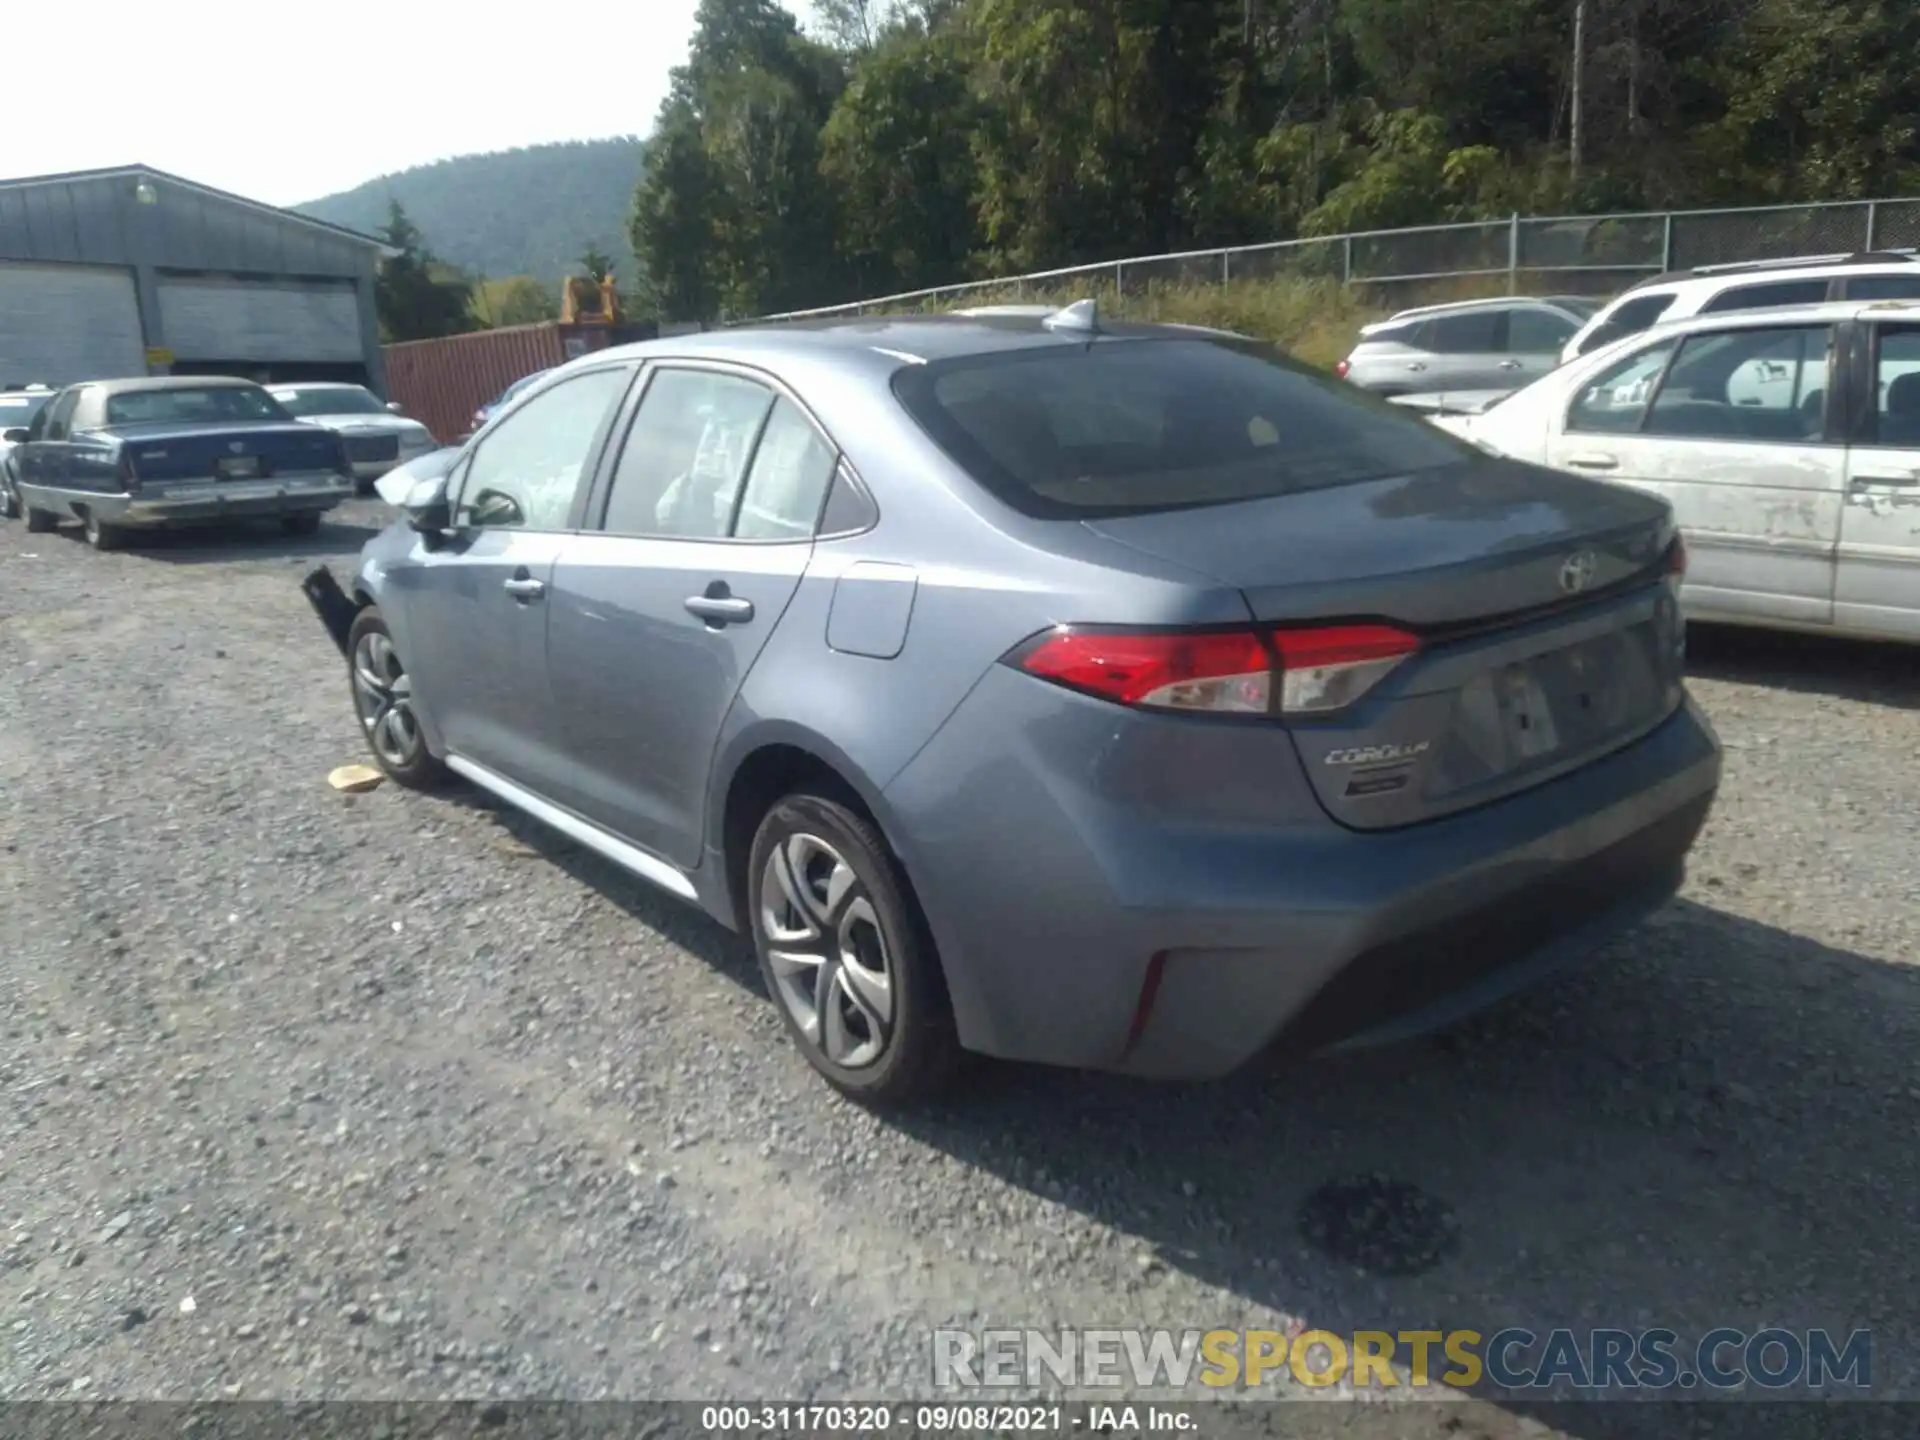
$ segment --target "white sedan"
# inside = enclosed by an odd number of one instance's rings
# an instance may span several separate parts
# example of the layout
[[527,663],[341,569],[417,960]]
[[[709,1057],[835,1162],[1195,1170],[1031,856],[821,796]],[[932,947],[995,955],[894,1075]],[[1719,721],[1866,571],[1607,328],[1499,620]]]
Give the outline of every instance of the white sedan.
[[397,406],[386,404],[365,387],[352,384],[315,382],[269,387],[274,398],[296,418],[340,433],[356,478],[362,482],[375,481],[395,467],[434,451],[438,444],[426,426],[399,414]]

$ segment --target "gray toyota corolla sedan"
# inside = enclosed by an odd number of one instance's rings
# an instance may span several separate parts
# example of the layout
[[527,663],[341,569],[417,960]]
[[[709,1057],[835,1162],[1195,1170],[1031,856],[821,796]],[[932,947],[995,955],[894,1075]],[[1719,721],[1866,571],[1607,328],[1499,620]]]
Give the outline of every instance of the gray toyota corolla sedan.
[[1596,947],[1673,894],[1719,783],[1718,742],[1682,687],[1681,542],[1658,497],[1500,460],[1252,341],[1212,331],[1108,323],[1086,302],[1059,313],[843,320],[714,332],[604,351],[560,367],[412,488],[403,521],[372,541],[346,584],[316,571],[307,590],[347,657],[353,701],[379,766],[407,787],[460,775],[752,938],[769,988],[805,1057],[837,1088],[870,1101],[900,1101],[945,1079],[961,1051],[1166,1077],[1217,1077],[1272,1045],[1294,1054],[1382,1041],[1445,1023]]

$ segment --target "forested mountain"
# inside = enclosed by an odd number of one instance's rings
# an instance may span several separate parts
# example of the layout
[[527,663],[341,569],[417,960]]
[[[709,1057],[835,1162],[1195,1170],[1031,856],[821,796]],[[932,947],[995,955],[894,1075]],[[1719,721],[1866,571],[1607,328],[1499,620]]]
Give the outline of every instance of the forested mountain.
[[759,313],[981,276],[1156,252],[1490,216],[1920,194],[1920,7],[1909,0],[815,0],[819,33],[808,35],[776,0],[702,0],[689,58],[661,109],[635,211],[633,242],[668,318]]
[[306,214],[368,233],[378,233],[388,221],[391,201],[397,199],[439,258],[472,274],[495,276],[527,275],[556,283],[590,245],[613,256],[623,279],[633,278],[627,231],[628,211],[643,169],[640,139],[630,136],[538,146],[448,159],[375,179],[355,189],[293,207]]

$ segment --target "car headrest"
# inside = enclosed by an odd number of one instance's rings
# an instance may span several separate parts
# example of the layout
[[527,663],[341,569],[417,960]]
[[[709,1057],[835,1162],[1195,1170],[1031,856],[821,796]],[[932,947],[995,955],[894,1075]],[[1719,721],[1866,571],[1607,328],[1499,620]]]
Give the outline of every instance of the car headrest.
[[1920,372],[1909,372],[1898,377],[1888,386],[1884,408],[1889,415],[1920,416]]

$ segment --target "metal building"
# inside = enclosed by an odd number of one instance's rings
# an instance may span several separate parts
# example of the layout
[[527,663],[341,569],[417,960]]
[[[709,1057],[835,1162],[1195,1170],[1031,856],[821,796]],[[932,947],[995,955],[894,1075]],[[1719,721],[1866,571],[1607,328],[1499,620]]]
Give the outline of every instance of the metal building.
[[384,397],[385,385],[374,300],[374,277],[384,246],[372,237],[137,165],[0,182],[0,386],[165,374],[229,374],[265,381],[343,380],[366,384]]

